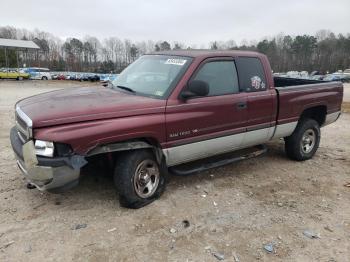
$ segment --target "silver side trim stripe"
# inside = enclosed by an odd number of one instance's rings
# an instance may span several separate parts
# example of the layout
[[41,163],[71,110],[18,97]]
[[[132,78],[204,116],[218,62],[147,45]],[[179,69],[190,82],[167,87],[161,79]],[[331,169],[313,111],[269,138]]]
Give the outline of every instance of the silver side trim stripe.
[[[260,144],[265,143],[272,139],[281,138],[289,136],[293,133],[298,123],[297,121],[289,123],[278,125],[275,127],[266,128],[237,134],[228,136],[211,139],[179,146],[164,149],[163,152],[166,157],[167,166],[172,166],[196,160],[216,155],[241,149]],[[333,123],[339,118],[341,112],[339,110],[338,112],[327,114],[325,122],[323,126]]]
[[163,150],[163,152],[166,157],[166,161],[168,166],[173,166],[179,164],[188,162],[212,156],[218,154],[228,152],[236,149],[240,147],[244,138],[245,133],[238,134],[197,142],[179,146],[168,148]]
[[327,114],[325,121],[326,122],[322,125],[324,126],[328,125],[336,121],[339,117],[341,113],[342,112],[338,111],[330,114]]
[[298,122],[296,121],[294,122],[278,125],[277,126],[273,135],[272,139],[284,137],[290,136],[294,131],[296,127]]
[[164,149],[163,152],[166,157],[167,166],[172,166],[196,160],[245,148],[267,142],[273,138],[278,138],[290,135],[294,130],[298,122],[294,122],[275,127],[271,127],[237,134],[228,136],[211,139],[179,146]]

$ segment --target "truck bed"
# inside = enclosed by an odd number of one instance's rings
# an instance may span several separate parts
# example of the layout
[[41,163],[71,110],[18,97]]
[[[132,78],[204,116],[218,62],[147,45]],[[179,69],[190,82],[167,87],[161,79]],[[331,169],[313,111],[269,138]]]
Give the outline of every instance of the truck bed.
[[313,107],[317,107],[327,115],[337,112],[340,112],[343,95],[343,84],[340,82],[329,82],[317,80],[298,79],[279,77],[274,77],[275,90],[276,90],[278,98],[278,107],[277,124],[282,124],[294,121],[297,121],[302,113],[309,108]]
[[325,83],[325,81],[319,80],[301,79],[294,78],[280,77],[274,77],[274,86],[277,87],[287,87],[292,86],[307,85],[312,84]]

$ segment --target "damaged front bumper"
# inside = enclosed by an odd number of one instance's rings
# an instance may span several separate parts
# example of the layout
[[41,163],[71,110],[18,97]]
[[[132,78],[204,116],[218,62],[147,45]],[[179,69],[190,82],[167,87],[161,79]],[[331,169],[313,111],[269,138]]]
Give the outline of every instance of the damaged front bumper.
[[80,175],[80,170],[87,162],[83,156],[78,155],[74,155],[67,157],[56,157],[50,158],[37,156],[35,153],[34,143],[32,139],[24,143],[22,142],[17,133],[17,129],[13,127],[10,134],[11,144],[16,158],[17,164],[19,168],[28,181],[42,191],[46,190],[54,192],[58,192],[69,189],[78,184]]

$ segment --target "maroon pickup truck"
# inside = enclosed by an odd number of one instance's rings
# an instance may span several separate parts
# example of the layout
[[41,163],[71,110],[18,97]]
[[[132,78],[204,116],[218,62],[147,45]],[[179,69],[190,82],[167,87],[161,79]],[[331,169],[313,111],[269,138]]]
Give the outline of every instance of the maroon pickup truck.
[[286,155],[292,159],[300,161],[310,159],[315,153],[320,143],[320,128],[337,120],[340,115],[343,92],[343,83],[273,77],[267,56],[254,52],[232,51],[200,51],[200,50],[158,52],[142,56],[128,67],[108,87],[86,87],[49,92],[21,100],[16,105],[16,126],[11,129],[11,141],[18,165],[30,184],[41,190],[55,192],[70,188],[78,183],[81,169],[88,164],[102,163],[113,168],[114,179],[121,205],[133,208],[144,206],[158,197],[164,191],[167,173],[183,175],[243,159],[237,153],[278,138],[284,138]]

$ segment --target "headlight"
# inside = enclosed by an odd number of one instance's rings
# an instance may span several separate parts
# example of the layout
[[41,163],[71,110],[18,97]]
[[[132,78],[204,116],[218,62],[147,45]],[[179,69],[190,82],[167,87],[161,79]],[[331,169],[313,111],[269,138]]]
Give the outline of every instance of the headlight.
[[54,146],[53,142],[44,141],[40,140],[36,140],[35,143],[35,149],[36,155],[44,156],[49,157],[53,157],[54,153]]

